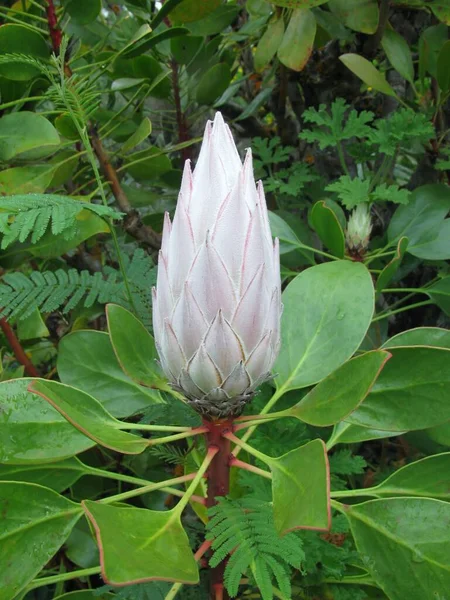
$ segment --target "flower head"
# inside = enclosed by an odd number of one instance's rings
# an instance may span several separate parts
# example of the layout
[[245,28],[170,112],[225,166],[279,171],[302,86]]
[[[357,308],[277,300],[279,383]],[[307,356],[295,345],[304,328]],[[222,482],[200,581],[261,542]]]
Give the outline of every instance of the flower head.
[[208,121],[195,171],[191,172],[190,162],[186,161],[175,215],[172,224],[166,212],[158,270],[157,289],[153,291],[153,315],[155,338],[162,367],[171,382],[200,413],[211,418],[221,418],[239,414],[257,386],[268,377],[279,348],[281,304],[278,239],[273,245],[262,184],[255,185],[250,149],[242,165],[231,132],[218,112],[213,122]]

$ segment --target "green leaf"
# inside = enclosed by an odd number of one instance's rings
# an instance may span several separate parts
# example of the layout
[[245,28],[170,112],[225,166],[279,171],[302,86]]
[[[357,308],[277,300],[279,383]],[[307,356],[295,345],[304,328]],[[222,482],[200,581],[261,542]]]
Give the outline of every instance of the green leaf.
[[74,22],[80,25],[85,25],[90,23],[96,19],[100,12],[102,4],[100,0],[63,0],[62,3],[67,13]]
[[450,470],[450,453],[436,454],[438,455],[429,456],[407,465],[395,472],[381,483],[370,490],[379,497],[404,496],[420,496],[445,500],[450,500],[449,476]]
[[14,158],[18,158],[34,160],[47,156],[56,150],[60,144],[60,139],[57,131],[53,125],[44,117],[37,113],[26,111],[7,114],[0,118],[0,160],[7,162]]
[[383,182],[383,184],[376,186],[372,193],[370,195],[371,201],[388,201],[400,204],[408,204],[410,199],[410,194],[409,190],[402,188],[395,184],[389,185]]
[[47,563],[66,540],[71,530],[82,514],[81,507],[75,503],[42,486],[27,483],[11,482],[0,482],[0,587],[2,600],[11,600],[16,597]]
[[156,34],[153,31],[149,31],[138,40],[128,49],[122,53],[123,57],[128,59],[137,57],[142,55],[158,44],[172,38],[183,36],[190,31],[184,27],[170,27]]
[[109,334],[114,352],[120,365],[126,374],[139,384],[151,387],[158,387],[167,388],[167,382],[156,362],[158,357],[153,337],[139,320],[130,312],[119,305],[109,304],[106,308]]
[[356,54],[347,53],[340,56],[339,60],[368,86],[376,90],[389,96],[396,96],[395,92],[387,81],[384,75],[375,68],[372,63],[363,57]]
[[68,458],[68,459],[52,463],[42,464],[6,465],[0,465],[0,481],[17,481],[43,485],[57,492],[61,492],[74,484],[86,471],[83,464],[77,458]]
[[277,55],[280,61],[287,67],[295,71],[301,71],[305,66],[312,52],[316,33],[317,24],[313,13],[308,8],[298,8],[293,10],[287,27],[277,51]]
[[404,149],[408,153],[413,145],[428,144],[430,139],[435,137],[435,133],[429,119],[425,113],[419,113],[409,108],[400,108],[390,114],[389,118],[377,119],[372,127],[367,134],[368,142],[373,144],[379,146],[378,151],[394,158],[399,149]]
[[336,261],[312,267],[304,271],[289,284],[283,294],[284,309],[281,326],[282,336],[281,350],[273,371],[279,374],[275,380],[279,394],[288,390],[305,387],[318,382],[331,373],[352,356],[361,343],[371,322],[374,304],[374,292],[371,276],[363,264],[347,261]]
[[343,175],[336,181],[326,186],[325,190],[329,191],[336,192],[341,202],[347,209],[351,209],[358,205],[369,201],[369,197],[370,181],[367,179],[362,180],[357,177],[353,178],[347,175]]
[[326,205],[325,201],[319,201],[313,205],[310,215],[310,221],[312,226],[325,246],[330,250],[330,252],[339,258],[343,258],[345,251],[345,239],[343,230],[335,213],[331,208]]
[[215,100],[221,96],[224,91],[228,88],[231,80],[231,73],[229,65],[223,62],[221,62],[213,66],[203,74],[197,86],[196,97],[198,103],[203,104],[213,104]]
[[442,348],[450,350],[450,331],[436,327],[420,327],[402,332],[392,337],[383,344],[382,348],[388,348],[408,346],[429,346]]
[[221,5],[221,0],[210,0],[207,2],[198,2],[198,0],[182,0],[182,2],[171,11],[171,21],[178,23],[188,23],[200,20],[212,13]]
[[427,245],[438,237],[443,222],[450,208],[450,192],[449,187],[441,184],[429,184],[417,188],[411,193],[409,205],[398,207],[391,220],[387,232],[389,242],[396,242],[403,237],[407,237],[409,241],[407,251],[415,256],[416,249],[420,252],[420,248]]
[[384,50],[391,64],[398,73],[407,81],[412,84],[414,84],[414,68],[410,49],[404,38],[393,29],[385,29],[381,43]]
[[151,148],[128,155],[125,167],[128,173],[135,179],[140,182],[143,181],[154,180],[172,169],[172,165],[170,160],[167,155],[161,153],[161,150],[155,147],[151,147]]
[[381,292],[388,284],[392,279],[399,268],[401,264],[409,242],[407,237],[402,237],[398,242],[396,250],[396,253],[389,263],[386,265],[378,276],[376,284],[376,291]]
[[67,385],[58,382],[41,379],[34,379],[29,389],[46,400],[58,411],[75,427],[85,435],[97,443],[115,451],[127,454],[138,454],[144,451],[149,445],[148,440],[119,430],[124,424],[114,418],[96,399],[82,391]]
[[112,585],[127,585],[155,580],[178,581],[189,584],[196,584],[199,580],[198,568],[189,545],[189,540],[181,524],[179,513],[176,509],[164,512],[133,508],[121,508],[87,500],[83,504],[85,511],[95,530],[100,551],[103,580]]
[[327,444],[327,448],[329,449],[338,443],[355,443],[372,440],[388,438],[406,433],[406,431],[396,432],[376,429],[352,424],[343,421],[335,426],[333,433]]
[[117,595],[110,592],[99,593],[101,592],[97,589],[84,589],[65,593],[54,598],[54,600],[113,600]]
[[152,129],[152,124],[149,118],[145,117],[142,121],[137,129],[126,142],[122,145],[122,153],[125,153],[132,149],[136,146],[143,142],[151,133]]
[[296,8],[310,8],[324,4],[328,0],[276,0],[271,3],[276,6],[280,6],[282,7],[295,9]]
[[9,168],[0,172],[0,194],[5,195],[39,193],[43,193],[51,183],[54,173],[56,167],[49,165],[29,165],[31,166]]
[[421,243],[417,243],[414,247],[412,254],[417,257],[427,260],[446,260],[450,259],[450,218],[447,218],[437,226],[434,232],[436,236],[432,240]]
[[345,419],[348,423],[381,430],[392,431],[417,430],[435,426],[450,419],[450,405],[448,401],[448,395],[450,380],[450,351],[438,348],[413,347],[390,348],[392,356],[378,378],[366,399],[354,412]]
[[268,87],[262,89],[248,104],[244,109],[240,115],[235,119],[235,122],[246,119],[256,113],[259,108],[266,103],[272,94],[274,88]]
[[280,243],[280,254],[284,254],[290,252],[294,249],[302,250],[303,245],[291,227],[279,215],[272,211],[269,211],[269,219],[272,235],[274,238],[278,238]]
[[352,359],[345,363],[330,375],[324,379],[297,404],[284,412],[289,415],[293,416],[304,422],[314,426],[321,427],[332,425],[343,419],[356,409],[369,392],[386,362],[390,357],[389,353],[381,351],[371,351]]
[[[223,3],[211,13],[198,20],[189,22],[187,26],[192,34],[196,36],[214,36],[218,34],[222,34],[231,24],[236,18],[241,10],[240,6],[231,2],[229,3]],[[214,42],[212,48],[217,49],[216,42]],[[200,5],[197,1],[196,6]]]
[[[103,403],[106,410],[117,417],[125,417],[140,411],[153,404],[162,401],[158,392],[138,385],[123,371],[117,359],[110,339],[107,333],[95,331],[76,331],[64,337],[60,342],[57,366],[59,375],[62,382],[76,387],[93,396]],[[149,357],[150,362],[154,359]]]
[[2,413],[5,416],[0,423],[0,463],[11,465],[26,465],[44,463],[61,460],[84,451],[93,446],[93,442],[76,430],[47,402],[38,396],[28,391],[28,387],[33,380],[28,378],[10,380],[0,384],[0,398]]
[[[187,65],[193,60],[202,45],[203,41],[202,37],[189,35],[177,37],[172,39],[170,45],[172,54],[177,63],[181,65]],[[167,3],[163,5],[165,7]]]
[[[11,54],[22,54],[46,62],[50,56],[49,48],[43,36],[34,30],[26,26],[15,24],[3,23],[0,29],[0,56]],[[32,65],[27,62],[20,62],[16,60],[10,64],[6,63],[0,64],[0,75],[8,79],[16,81],[27,81],[37,76],[40,72],[39,68]]]
[[424,30],[419,39],[419,76],[422,82],[427,72],[434,77],[437,78],[437,60],[441,49],[448,39],[448,29],[442,22],[441,24],[432,26]]
[[450,503],[426,498],[392,498],[366,502],[355,506],[347,506],[345,512],[350,524],[357,548],[369,573],[391,600],[423,600],[427,598],[445,599],[450,588],[450,538],[448,525],[450,518]]
[[441,279],[430,287],[426,289],[426,292],[433,301],[446,315],[450,315],[450,276]]
[[259,42],[254,55],[254,62],[256,72],[261,72],[267,64],[268,65],[275,55],[281,43],[285,31],[283,18],[281,16],[278,19],[269,23],[267,28]]
[[379,19],[379,12],[377,0],[329,0],[328,4],[332,13],[333,13],[348,27],[356,31],[368,34],[374,34],[377,28]]
[[450,7],[447,0],[435,0],[433,4],[429,6],[437,18],[448,26],[450,23]]
[[311,529],[323,531],[329,530],[331,523],[331,518],[329,493],[329,469],[325,445],[322,440],[316,439],[275,459],[271,458],[267,462],[272,472],[272,484],[274,519],[276,529],[279,534],[283,535],[295,529]]

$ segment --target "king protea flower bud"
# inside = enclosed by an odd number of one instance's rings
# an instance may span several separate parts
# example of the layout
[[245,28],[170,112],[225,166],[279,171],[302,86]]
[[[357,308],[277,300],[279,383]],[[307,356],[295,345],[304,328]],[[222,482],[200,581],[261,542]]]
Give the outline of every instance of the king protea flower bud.
[[195,170],[191,173],[190,162],[186,162],[173,224],[166,212],[158,267],[157,290],[153,290],[153,317],[155,338],[162,367],[172,385],[182,393],[198,412],[210,418],[225,418],[239,414],[257,386],[268,377],[279,348],[281,303],[278,239],[273,245],[265,199],[261,182],[256,186],[253,175],[251,150],[247,150],[243,165],[240,159],[230,131],[218,112],[213,123],[208,120],[200,153]]

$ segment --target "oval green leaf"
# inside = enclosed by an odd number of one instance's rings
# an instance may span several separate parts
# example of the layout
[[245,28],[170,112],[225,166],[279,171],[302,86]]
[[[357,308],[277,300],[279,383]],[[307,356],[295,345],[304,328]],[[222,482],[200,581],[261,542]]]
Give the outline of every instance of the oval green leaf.
[[302,388],[318,382],[331,373],[352,356],[361,343],[370,325],[374,306],[374,291],[370,273],[362,264],[348,261],[334,261],[309,268],[296,277],[287,287],[283,294],[284,309],[281,326],[282,336],[281,350],[273,371],[278,374],[275,380],[278,390],[278,395],[292,389]]
[[213,66],[204,73],[199,82],[197,87],[196,98],[198,103],[207,105],[211,104],[225,92],[229,85],[231,80],[231,73],[229,65],[223,62],[221,62]]
[[356,54],[348,53],[340,56],[339,60],[368,86],[380,92],[390,96],[396,96],[395,92],[387,81],[384,75],[375,68],[372,63],[363,57]]
[[[36,31],[24,25],[3,23],[0,29],[0,55],[9,54],[24,54],[45,62],[48,60],[50,55],[49,48],[43,36]],[[14,60],[11,64],[3,63],[0,67],[0,75],[8,79],[18,81],[26,81],[40,74],[40,69],[28,63]]]
[[282,41],[285,29],[284,28],[284,21],[281,16],[277,20],[269,23],[267,28],[259,42],[254,57],[255,70],[258,72],[262,71],[266,65],[270,62],[275,55]]
[[47,156],[51,153],[56,150],[60,143],[60,139],[57,130],[46,118],[39,114],[26,111],[19,112],[8,114],[0,118],[0,160],[7,162],[14,158],[20,158],[33,160]]
[[375,0],[329,0],[328,4],[332,13],[346,26],[356,31],[368,34],[374,34],[378,26],[379,16],[378,2]]
[[414,84],[414,67],[411,52],[407,43],[404,38],[393,29],[385,29],[381,43],[383,48],[393,68],[407,81],[412,84]]
[[388,348],[410,346],[432,346],[446,349],[450,349],[450,331],[441,328],[433,327],[420,327],[399,333],[388,340],[383,344],[382,348]]
[[376,287],[377,292],[381,292],[388,284],[392,279],[399,268],[401,264],[409,243],[408,238],[402,237],[399,241],[397,245],[396,253],[389,263],[385,266],[377,278]]
[[318,201],[313,207],[311,211],[310,218],[311,224],[314,229],[323,243],[333,254],[339,258],[343,258],[345,251],[345,237],[342,228],[334,211],[326,205],[325,201]]
[[87,472],[82,463],[77,458],[69,458],[65,460],[47,464],[39,465],[28,464],[24,465],[0,465],[0,481],[17,481],[36,484],[43,485],[57,492],[62,492],[76,482],[83,474]]
[[301,8],[293,10],[287,27],[279,46],[277,54],[280,61],[287,67],[295,71],[301,71],[306,64],[311,54],[313,49],[317,26],[314,14],[309,9]]

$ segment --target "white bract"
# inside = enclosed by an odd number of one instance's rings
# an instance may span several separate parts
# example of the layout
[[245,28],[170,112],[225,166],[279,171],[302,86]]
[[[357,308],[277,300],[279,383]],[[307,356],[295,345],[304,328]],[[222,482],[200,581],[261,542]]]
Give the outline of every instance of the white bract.
[[239,414],[257,386],[268,377],[279,349],[281,301],[278,240],[272,241],[265,199],[262,184],[254,181],[251,150],[247,150],[244,163],[240,160],[232,135],[219,112],[213,122],[208,121],[195,171],[191,172],[190,163],[186,162],[175,215],[172,224],[166,212],[158,269],[157,289],[153,291],[153,315],[155,338],[163,370],[174,387],[180,390],[199,412],[212,418],[221,418]]

